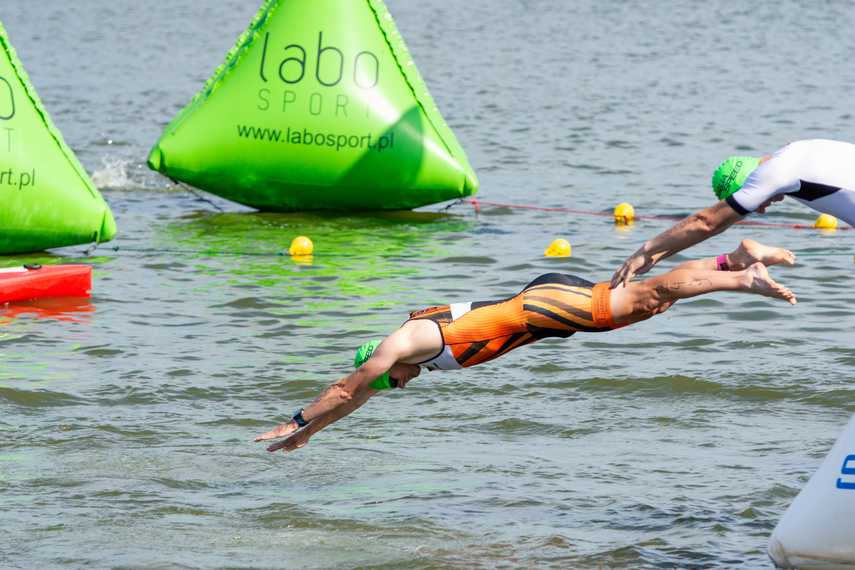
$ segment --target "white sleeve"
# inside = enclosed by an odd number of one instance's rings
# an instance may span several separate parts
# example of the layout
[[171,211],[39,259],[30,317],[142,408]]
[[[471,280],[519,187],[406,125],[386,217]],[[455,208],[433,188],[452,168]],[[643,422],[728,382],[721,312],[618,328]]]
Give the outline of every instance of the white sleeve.
[[742,187],[732,195],[732,200],[747,212],[753,212],[765,202],[777,194],[797,191],[800,187],[800,181],[795,172],[796,162],[786,155],[786,148],[777,152],[768,160],[755,169],[748,177]]

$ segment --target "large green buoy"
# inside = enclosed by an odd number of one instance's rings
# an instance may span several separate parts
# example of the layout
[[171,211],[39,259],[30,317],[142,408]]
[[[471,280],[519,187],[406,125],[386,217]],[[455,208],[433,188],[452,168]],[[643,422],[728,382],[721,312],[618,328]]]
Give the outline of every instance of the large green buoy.
[[479,184],[460,144],[439,113],[384,4],[379,0],[267,0],[228,56],[191,102],[170,122],[149,155],[148,166],[175,179],[239,203],[267,211],[408,209],[474,194]]
[[54,125],[30,82],[4,29],[0,23],[0,112],[0,254],[31,252],[50,248],[107,241],[115,236],[117,228],[108,206],[74,154],[64,141],[60,132]]

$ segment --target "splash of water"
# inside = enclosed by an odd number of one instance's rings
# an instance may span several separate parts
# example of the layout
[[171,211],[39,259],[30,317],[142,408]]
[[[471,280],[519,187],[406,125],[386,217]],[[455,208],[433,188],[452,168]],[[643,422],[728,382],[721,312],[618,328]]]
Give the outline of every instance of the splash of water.
[[98,189],[111,188],[127,188],[133,185],[127,173],[127,168],[131,161],[127,159],[102,157],[102,163],[103,167],[94,171],[91,176],[93,182]]

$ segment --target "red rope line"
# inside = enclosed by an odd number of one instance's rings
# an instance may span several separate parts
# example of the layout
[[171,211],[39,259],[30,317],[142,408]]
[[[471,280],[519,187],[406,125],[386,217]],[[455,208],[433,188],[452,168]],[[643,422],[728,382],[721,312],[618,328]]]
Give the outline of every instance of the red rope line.
[[[479,204],[512,208],[558,212],[605,216],[613,217],[614,214],[609,213],[585,211],[559,208],[554,208],[512,204],[491,202],[480,200],[461,199],[461,202],[469,203],[475,206],[476,211],[480,210]],[[784,227],[798,229],[825,229],[823,228],[816,228],[812,225],[787,224],[781,223],[753,222],[736,222],[735,225],[778,227]],[[679,221],[684,218],[653,216],[645,216],[637,215],[633,218],[646,219]],[[855,229],[849,226],[839,226],[835,229]]]

